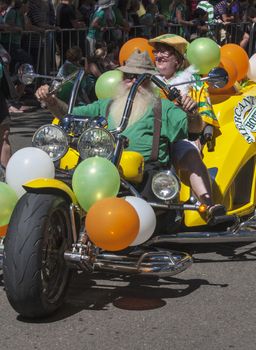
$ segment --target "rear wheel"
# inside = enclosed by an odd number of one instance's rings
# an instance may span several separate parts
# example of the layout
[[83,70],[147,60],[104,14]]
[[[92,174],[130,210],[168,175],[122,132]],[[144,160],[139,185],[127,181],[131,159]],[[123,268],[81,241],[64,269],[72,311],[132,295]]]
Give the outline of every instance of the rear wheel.
[[4,254],[3,263],[4,281],[8,299],[13,308],[20,314],[25,317],[33,318],[46,316],[54,312],[63,302],[64,297],[69,278],[69,270],[64,259],[64,252],[71,244],[71,228],[68,204],[63,197],[46,194],[40,194],[26,193],[19,201],[12,215],[5,240],[4,245]]

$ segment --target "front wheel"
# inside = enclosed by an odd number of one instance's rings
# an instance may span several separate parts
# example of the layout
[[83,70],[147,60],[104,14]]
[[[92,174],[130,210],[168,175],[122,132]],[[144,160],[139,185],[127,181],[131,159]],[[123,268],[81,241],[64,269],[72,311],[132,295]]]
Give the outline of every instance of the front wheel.
[[13,212],[8,229],[4,244],[3,270],[5,287],[8,299],[13,308],[20,314],[25,317],[34,318],[47,316],[55,311],[62,304],[69,278],[69,270],[64,259],[64,251],[71,245],[71,227],[68,204],[63,197],[46,194],[40,194],[26,193],[19,201]]

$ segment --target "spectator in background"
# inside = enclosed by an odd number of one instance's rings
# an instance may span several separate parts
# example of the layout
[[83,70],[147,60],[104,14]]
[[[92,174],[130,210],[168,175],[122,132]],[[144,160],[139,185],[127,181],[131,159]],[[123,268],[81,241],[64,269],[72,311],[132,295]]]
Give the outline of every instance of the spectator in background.
[[[12,59],[10,65],[9,70],[11,75],[16,74],[18,69],[19,65],[25,63],[34,64],[31,58],[25,50],[21,46],[21,33],[25,28],[25,23],[24,14],[27,9],[27,0],[14,0],[13,6],[9,6],[4,16],[4,22],[7,26],[8,30],[13,31],[13,33],[3,34],[1,36],[1,43],[10,54]],[[5,3],[10,2],[9,0]]]
[[159,9],[158,0],[143,0],[144,5],[147,13],[152,15],[153,21],[153,26],[155,29],[155,31],[150,33],[152,34],[150,35],[155,35],[158,33],[164,33],[167,23],[165,19],[164,15],[161,14]]
[[192,26],[193,28],[194,24],[189,18],[190,18],[190,14],[189,9],[187,5],[186,0],[173,0],[170,7],[171,18],[171,22],[175,24],[181,25],[181,26],[178,30],[178,34],[188,40],[190,39],[191,28]]
[[203,0],[204,1],[199,1],[196,8],[199,8],[207,12],[208,16],[207,21],[209,25],[210,25],[214,23],[214,7],[209,1]]
[[199,37],[210,36],[210,32],[208,24],[207,26],[208,13],[204,10],[200,8],[198,8],[194,11],[193,15],[193,19],[192,20],[195,26],[193,28],[192,26],[190,38],[191,41]]
[[95,2],[94,0],[80,0],[78,4],[78,10],[82,16],[82,20],[84,21],[86,27],[89,27],[90,19],[91,16],[94,10]]
[[158,0],[158,4],[159,10],[161,14],[162,15],[163,15],[166,21],[169,22],[171,18],[170,7],[172,0]]
[[[66,59],[64,63],[60,68],[58,72],[57,77],[62,77],[66,78],[73,73],[77,72],[79,69],[83,68],[82,63],[83,56],[82,51],[79,47],[73,46],[67,50],[66,55]],[[83,102],[90,103],[96,100],[95,91],[95,84],[96,80],[91,79],[87,74],[83,78],[79,88],[76,104],[78,105]],[[58,91],[56,95],[58,98],[67,103],[69,102],[70,97],[73,86],[73,82],[67,82],[63,87],[63,88]]]
[[130,32],[131,37],[137,37],[141,34],[140,33],[137,29],[138,28],[131,28],[140,25],[139,24],[139,17],[137,11],[139,10],[140,6],[140,4],[138,0],[131,0],[129,8],[127,8],[128,16],[128,21],[130,25],[131,29]]
[[194,17],[194,11],[196,10],[197,4],[198,1],[196,0],[188,0],[187,3],[187,4],[189,11],[189,19],[193,19]]
[[112,8],[115,4],[115,0],[98,0],[95,11],[91,16],[89,28],[88,33],[86,38],[87,42],[88,49],[87,56],[92,57],[94,54],[97,41],[98,42],[102,42],[104,38],[104,32],[106,31],[106,27],[115,25],[116,19]]
[[[82,43],[84,43],[84,39],[79,41],[79,35],[75,32],[70,31],[64,29],[72,29],[85,28],[85,22],[81,21],[77,19],[75,10],[72,4],[72,0],[61,0],[56,9],[56,24],[59,28],[65,30],[60,33],[57,33],[56,40],[58,47],[59,52],[60,50],[61,63],[63,63],[66,58],[66,51],[71,47],[75,45],[82,46]],[[84,47],[81,48],[84,49]]]
[[28,107],[22,105],[16,98],[21,98],[24,93],[25,86],[18,80],[17,73],[19,68],[21,64],[27,63],[32,65],[33,61],[29,54],[21,47],[21,33],[25,28],[25,23],[24,14],[27,8],[27,0],[15,0],[12,4],[7,0],[2,1],[7,5],[9,5],[5,12],[3,17],[3,21],[6,26],[6,30],[12,33],[1,34],[1,42],[4,48],[9,52],[11,59],[8,68],[9,73],[16,88],[17,96],[14,100],[8,100],[9,112],[16,113],[21,113],[28,109]]
[[[31,54],[38,70],[48,73],[48,72],[52,66],[51,56],[52,58],[53,37],[52,33],[49,33],[45,36],[41,35],[47,30],[55,29],[55,11],[53,5],[52,0],[28,0],[27,24],[30,29],[37,32],[37,34],[32,35],[30,39],[29,45],[31,46]],[[47,55],[47,61],[45,62],[41,59],[42,55],[42,50],[44,42],[43,40],[46,40],[46,46],[48,50]],[[46,67],[47,72],[43,71]],[[42,65],[45,64],[45,67]]]
[[154,18],[150,12],[147,12],[146,8],[144,5],[143,1],[139,1],[139,7],[137,11],[139,25],[141,25],[143,26],[142,31],[142,36],[145,37],[149,38],[151,35],[152,27],[154,23]]
[[[254,2],[254,0],[249,0],[241,2],[242,22],[247,22],[256,23],[256,8]],[[247,24],[246,24],[240,43],[239,43],[242,48],[247,49],[250,37],[250,30],[251,26]]]
[[10,128],[10,119],[8,110],[7,99],[16,97],[16,92],[8,73],[8,66],[10,62],[10,56],[6,50],[0,44],[0,167],[6,168],[8,162],[11,156],[11,148],[10,143],[8,139]]

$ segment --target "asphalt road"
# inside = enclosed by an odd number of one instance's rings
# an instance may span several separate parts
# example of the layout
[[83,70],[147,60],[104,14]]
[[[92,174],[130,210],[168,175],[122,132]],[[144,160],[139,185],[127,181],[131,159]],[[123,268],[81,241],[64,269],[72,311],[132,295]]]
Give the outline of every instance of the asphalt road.
[[[199,350],[225,350],[236,349],[256,350],[256,340],[255,277],[256,243],[244,245],[231,244],[180,246],[180,249],[193,253],[194,263],[189,269],[171,278],[142,278],[117,275],[96,274],[92,276],[84,273],[74,275],[63,307],[52,317],[38,321],[29,321],[21,318],[10,306],[5,295],[2,276],[0,271],[0,306],[1,324],[0,349],[81,350],[89,349],[114,350],[166,349],[181,350],[188,348]],[[11,140],[14,150],[24,146],[30,146],[31,138],[34,129],[51,119],[48,113],[41,111],[37,113],[25,114],[13,117]]]

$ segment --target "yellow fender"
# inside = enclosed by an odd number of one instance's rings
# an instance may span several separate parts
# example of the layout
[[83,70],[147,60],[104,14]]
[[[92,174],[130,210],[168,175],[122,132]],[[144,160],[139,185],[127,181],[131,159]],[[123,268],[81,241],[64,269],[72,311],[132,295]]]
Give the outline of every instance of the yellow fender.
[[32,193],[54,194],[58,194],[67,198],[73,203],[76,204],[78,203],[76,197],[73,192],[68,185],[61,181],[56,179],[42,178],[37,178],[39,179],[34,179],[25,183],[23,187],[27,192]]

